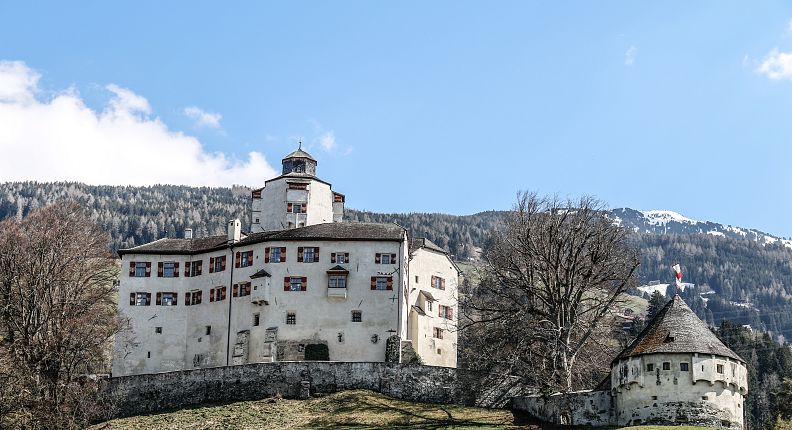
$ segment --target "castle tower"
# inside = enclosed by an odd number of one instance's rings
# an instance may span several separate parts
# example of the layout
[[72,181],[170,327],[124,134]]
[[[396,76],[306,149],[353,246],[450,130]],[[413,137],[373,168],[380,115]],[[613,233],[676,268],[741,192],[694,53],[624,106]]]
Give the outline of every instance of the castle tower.
[[615,425],[633,425],[655,423],[701,425],[742,429],[748,376],[745,361],[722,343],[685,303],[677,294],[657,315],[629,346],[611,362],[611,388],[614,399]]
[[342,221],[345,198],[343,194],[332,191],[331,184],[322,180],[316,176],[317,161],[300,147],[282,160],[282,175],[265,182],[265,186],[252,191],[251,218],[250,232],[256,232],[290,229],[317,224]]

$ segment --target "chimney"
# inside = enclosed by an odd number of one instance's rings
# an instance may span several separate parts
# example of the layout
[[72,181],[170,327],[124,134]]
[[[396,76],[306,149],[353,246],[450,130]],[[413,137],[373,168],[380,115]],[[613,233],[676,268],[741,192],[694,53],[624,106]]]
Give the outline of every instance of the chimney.
[[238,242],[241,238],[241,221],[238,219],[233,219],[228,222],[228,230],[227,228],[228,236],[228,243],[231,244]]
[[193,237],[193,231],[191,228],[188,228],[184,229],[184,238],[187,239],[192,239]]

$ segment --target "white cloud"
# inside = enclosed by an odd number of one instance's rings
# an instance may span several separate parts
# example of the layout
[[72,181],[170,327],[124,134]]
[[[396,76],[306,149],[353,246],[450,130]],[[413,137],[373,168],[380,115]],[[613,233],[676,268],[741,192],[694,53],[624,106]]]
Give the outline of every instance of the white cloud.
[[627,66],[633,66],[634,63],[638,53],[638,49],[635,45],[631,45],[627,50],[624,55],[624,64]]
[[220,122],[222,115],[218,113],[213,113],[207,112],[195,106],[191,106],[184,109],[183,113],[188,117],[194,120],[197,126],[201,127],[220,128]]
[[336,148],[336,141],[335,136],[333,130],[323,133],[319,138],[319,144],[325,151],[330,152]]
[[792,80],[792,52],[782,52],[777,49],[773,49],[765,58],[756,70],[756,72],[765,75],[769,78],[775,80],[788,79]]
[[65,91],[46,99],[39,94],[38,81],[41,76],[22,62],[0,61],[0,163],[0,181],[36,180],[41,181],[77,181],[92,184],[122,185],[181,184],[207,186],[228,186],[233,184],[260,185],[267,179],[275,176],[276,172],[260,152],[249,152],[245,160],[239,160],[218,152],[207,152],[196,138],[171,129],[158,118],[150,116],[153,110],[146,99],[130,90],[114,85],[106,86],[113,97],[101,111],[89,108],[75,91]]

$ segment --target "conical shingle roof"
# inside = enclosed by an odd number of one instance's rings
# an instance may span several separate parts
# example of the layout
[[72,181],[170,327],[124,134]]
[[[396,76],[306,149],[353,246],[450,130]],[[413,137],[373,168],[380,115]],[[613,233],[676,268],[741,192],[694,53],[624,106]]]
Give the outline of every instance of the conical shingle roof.
[[721,342],[709,328],[686,304],[677,294],[656,316],[640,334],[615,358],[614,363],[620,359],[639,355],[659,353],[691,353],[712,354],[731,358],[744,363],[745,361]]
[[284,160],[292,158],[305,158],[309,159],[313,161],[316,161],[312,156],[305,151],[300,148],[287,155],[284,159]]

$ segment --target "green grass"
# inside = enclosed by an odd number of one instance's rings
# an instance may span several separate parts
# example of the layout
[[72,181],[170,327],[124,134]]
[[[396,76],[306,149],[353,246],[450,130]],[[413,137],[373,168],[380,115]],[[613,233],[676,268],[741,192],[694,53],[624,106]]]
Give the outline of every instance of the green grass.
[[510,411],[457,406],[415,403],[398,400],[365,390],[353,390],[302,400],[268,399],[198,407],[169,412],[114,420],[94,426],[92,430],[173,429],[252,429],[401,429],[516,429],[521,427],[514,425],[515,418]]

